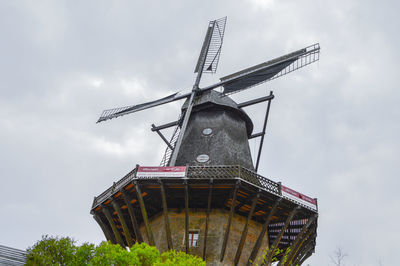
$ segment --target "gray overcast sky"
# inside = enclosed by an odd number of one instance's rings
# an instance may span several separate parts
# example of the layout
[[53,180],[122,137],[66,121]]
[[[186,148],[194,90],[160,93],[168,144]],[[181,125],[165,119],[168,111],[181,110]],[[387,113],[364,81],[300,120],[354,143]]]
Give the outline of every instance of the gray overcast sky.
[[[191,87],[195,78],[193,71],[208,23],[212,19],[228,16],[225,38],[217,74],[204,79],[203,85],[218,81],[220,77],[317,42],[321,44],[321,58],[319,62],[273,81],[235,95],[235,100],[240,101],[264,95],[272,89],[276,97],[273,101],[260,170],[262,175],[318,199],[320,216],[316,252],[308,261],[311,265],[330,265],[329,257],[338,246],[350,255],[345,259],[348,265],[396,265],[400,235],[398,227],[400,198],[398,194],[400,116],[398,83],[400,72],[399,1],[276,1],[272,0],[222,1],[10,1],[0,1],[0,161],[1,195],[0,244],[24,249],[32,245],[44,234],[70,236],[81,242],[88,241],[97,243],[104,239],[102,232],[89,213],[93,198],[133,168],[135,164],[158,165],[165,147],[159,137],[149,130],[151,123],[160,124],[177,119],[181,102],[152,109],[99,124],[94,124],[103,109],[139,103]],[[247,109],[259,129],[265,106]],[[258,144],[253,141],[249,144],[253,148]]]

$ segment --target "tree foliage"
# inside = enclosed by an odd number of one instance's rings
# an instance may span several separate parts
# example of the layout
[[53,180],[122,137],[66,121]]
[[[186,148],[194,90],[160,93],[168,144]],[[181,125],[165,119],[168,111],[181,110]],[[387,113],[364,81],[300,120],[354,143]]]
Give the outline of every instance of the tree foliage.
[[207,265],[201,258],[178,251],[172,250],[160,254],[156,247],[150,246],[145,243],[136,244],[128,250],[118,245],[113,244],[109,242],[102,242],[97,246],[87,243],[77,246],[75,241],[68,237],[53,237],[45,235],[41,240],[28,249],[27,261],[27,265],[69,265],[73,266],[78,265],[113,265],[117,266],[122,265],[140,265],[144,266],[159,265]]

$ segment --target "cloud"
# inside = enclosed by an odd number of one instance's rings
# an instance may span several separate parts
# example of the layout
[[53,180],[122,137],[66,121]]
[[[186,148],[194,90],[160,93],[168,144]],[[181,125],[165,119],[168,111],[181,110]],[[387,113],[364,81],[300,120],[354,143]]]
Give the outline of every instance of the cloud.
[[[103,109],[138,104],[191,87],[195,78],[193,71],[209,20],[227,15],[228,19],[225,37],[217,75],[204,76],[202,86],[218,81],[220,77],[317,42],[321,44],[321,60],[317,63],[265,84],[232,96],[238,102],[266,95],[273,89],[274,94],[260,168],[260,174],[318,199],[320,214],[316,253],[306,262],[312,265],[327,265],[331,254],[339,244],[349,255],[346,259],[348,264],[373,265],[380,258],[387,266],[396,264],[396,245],[399,234],[395,222],[400,218],[396,211],[400,200],[397,192],[400,121],[398,80],[400,59],[397,14],[399,4],[393,0],[384,4],[367,1],[204,1],[196,3],[182,1],[122,2],[56,2],[2,1],[0,5],[0,31],[4,37],[0,45],[0,140],[1,212],[8,216],[0,221],[2,244],[22,248],[32,245],[43,234],[70,235],[81,241],[99,242],[104,238],[101,231],[91,218],[89,212],[93,198],[122,177],[137,164],[158,165],[166,147],[158,136],[149,130],[151,123],[160,125],[177,119],[183,101],[96,124],[97,119]],[[259,130],[264,115],[265,105],[246,109]]]

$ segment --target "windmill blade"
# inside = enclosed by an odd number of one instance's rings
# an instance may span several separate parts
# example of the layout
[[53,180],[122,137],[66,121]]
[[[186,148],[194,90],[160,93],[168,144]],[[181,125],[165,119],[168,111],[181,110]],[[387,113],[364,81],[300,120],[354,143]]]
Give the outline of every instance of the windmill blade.
[[104,121],[121,116],[132,113],[136,112],[153,107],[171,102],[182,99],[188,97],[191,93],[187,93],[181,94],[183,93],[179,92],[157,100],[141,104],[123,107],[105,110],[102,113],[100,117],[97,122],[98,123]]
[[[224,17],[213,21],[210,21],[209,25],[203,44],[196,66],[194,73],[198,73],[201,67],[203,73],[215,73],[217,68],[221,51],[223,40],[225,28],[227,17]],[[204,53],[206,53],[205,61],[203,67],[201,66]],[[209,46],[207,48],[207,44],[210,37],[211,37],[211,41]]]
[[319,60],[320,47],[318,43],[313,45],[263,63],[243,70],[224,77],[219,80],[221,80],[220,85],[224,86],[224,94],[230,94],[241,91],[262,83],[284,75]]

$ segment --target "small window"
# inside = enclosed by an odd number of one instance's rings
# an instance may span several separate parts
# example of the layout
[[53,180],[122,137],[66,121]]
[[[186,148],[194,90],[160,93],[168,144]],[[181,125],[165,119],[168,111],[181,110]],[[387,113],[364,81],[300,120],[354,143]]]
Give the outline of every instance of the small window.
[[212,134],[212,132],[213,132],[211,128],[204,128],[202,132],[202,133],[204,136],[208,136]]
[[198,247],[199,243],[199,230],[189,230],[189,247]]
[[209,161],[209,156],[206,154],[201,154],[196,157],[197,162],[201,163],[205,163],[205,162]]

